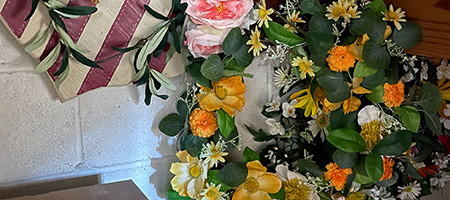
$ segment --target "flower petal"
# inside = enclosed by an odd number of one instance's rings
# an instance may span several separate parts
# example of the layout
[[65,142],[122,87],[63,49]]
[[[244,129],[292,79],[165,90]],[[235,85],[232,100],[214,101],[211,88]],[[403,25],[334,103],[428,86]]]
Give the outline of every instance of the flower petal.
[[266,174],[259,177],[258,177],[257,181],[259,184],[259,190],[261,190],[270,193],[276,193],[281,189],[281,185],[282,185],[281,181],[278,177],[278,176],[272,173],[266,173]]

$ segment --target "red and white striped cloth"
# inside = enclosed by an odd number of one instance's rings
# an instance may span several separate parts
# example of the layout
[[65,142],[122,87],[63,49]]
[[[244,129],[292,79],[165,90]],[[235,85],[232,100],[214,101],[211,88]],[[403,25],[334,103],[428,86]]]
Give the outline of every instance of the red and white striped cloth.
[[[101,60],[111,57],[117,53],[112,47],[124,48],[130,45],[136,44],[139,39],[148,36],[156,24],[160,22],[145,11],[144,4],[148,5],[163,14],[168,13],[171,7],[171,1],[167,0],[106,0],[96,5],[98,11],[90,16],[84,16],[74,19],[64,19],[70,36],[80,46],[91,51],[84,56],[94,60]],[[61,101],[64,102],[86,92],[100,87],[119,86],[130,84],[135,74],[133,66],[134,52],[116,58],[108,62],[100,64],[103,69],[90,68],[71,58],[69,65],[70,71],[67,78],[57,90]],[[50,19],[47,8],[41,3],[32,18],[28,21],[24,21],[31,8],[31,0],[0,0],[1,20],[24,48],[42,31],[49,26]],[[184,72],[184,67],[181,56],[177,55],[165,66],[166,55],[162,54],[158,59],[152,59],[151,67],[161,72],[168,77],[173,77]],[[56,46],[59,36],[54,32],[47,39],[46,43],[38,49],[30,53],[31,57],[41,60]],[[90,0],[59,0],[70,6],[93,6]],[[48,75],[54,82],[57,78],[52,75],[60,68],[62,55],[58,60],[48,71]]]

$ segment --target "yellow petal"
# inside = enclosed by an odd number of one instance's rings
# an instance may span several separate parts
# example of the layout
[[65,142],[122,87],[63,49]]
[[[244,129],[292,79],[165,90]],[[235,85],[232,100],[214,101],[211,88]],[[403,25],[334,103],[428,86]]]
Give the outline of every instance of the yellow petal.
[[253,162],[248,162],[246,165],[248,170],[250,170],[261,171],[265,173],[267,170],[267,168],[262,165],[259,161],[251,161]]
[[232,200],[252,200],[252,198],[251,198],[249,193],[244,189],[237,189],[233,195]]
[[324,106],[328,108],[329,110],[333,111],[339,109],[339,108],[342,104],[344,102],[332,103],[327,100],[329,99],[325,99],[324,102]]
[[356,97],[351,96],[350,98],[345,101],[344,101],[343,105],[344,113],[345,114],[358,110],[358,109],[361,104],[361,100]]
[[252,194],[251,193],[250,199],[253,200],[271,200],[271,199],[270,195],[266,192],[262,191],[258,191],[256,192]]
[[209,111],[214,111],[220,109],[222,102],[214,93],[209,93],[205,95],[200,95],[203,97],[199,97],[202,99],[199,99],[199,104],[202,109]]
[[360,94],[368,94],[372,93],[372,91],[365,88],[361,86],[358,87],[351,90],[353,93]]

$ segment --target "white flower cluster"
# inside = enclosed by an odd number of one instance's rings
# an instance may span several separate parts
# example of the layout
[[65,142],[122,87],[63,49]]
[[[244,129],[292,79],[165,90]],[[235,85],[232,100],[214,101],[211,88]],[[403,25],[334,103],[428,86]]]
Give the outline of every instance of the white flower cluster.
[[327,181],[319,177],[315,177],[308,172],[307,174],[306,172],[307,183],[315,187],[315,191],[319,192],[318,193],[323,191],[327,193],[330,188],[330,184],[329,181]]
[[390,134],[397,131],[402,130],[406,130],[406,128],[395,118],[394,117],[383,112],[382,115],[381,119],[382,121],[382,126],[381,130]]

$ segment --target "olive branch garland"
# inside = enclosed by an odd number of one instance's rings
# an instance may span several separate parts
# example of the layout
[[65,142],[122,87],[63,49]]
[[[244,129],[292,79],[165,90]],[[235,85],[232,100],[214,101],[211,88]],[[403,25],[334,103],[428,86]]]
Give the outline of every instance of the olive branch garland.
[[[56,0],[42,0],[45,5],[48,9],[49,15],[51,18],[51,24],[32,41],[25,49],[26,52],[30,52],[35,50],[43,45],[47,39],[51,28],[56,31],[60,38],[56,46],[41,62],[35,69],[35,73],[42,73],[48,70],[57,60],[62,49],[64,51],[61,66],[57,72],[52,75],[55,76],[59,76],[55,84],[59,89],[60,84],[66,79],[69,73],[69,57],[72,57],[84,65],[95,68],[101,68],[97,63],[86,57],[82,54],[90,52],[89,50],[82,48],[75,43],[68,34],[66,26],[62,18],[71,19],[77,18],[84,15],[90,15],[96,12],[98,8],[86,6],[68,6]],[[40,1],[41,0],[32,0],[32,6],[29,14],[26,18],[25,21],[29,20],[35,12]]]

